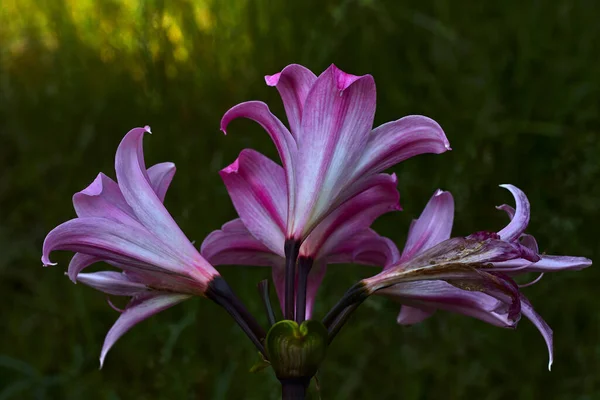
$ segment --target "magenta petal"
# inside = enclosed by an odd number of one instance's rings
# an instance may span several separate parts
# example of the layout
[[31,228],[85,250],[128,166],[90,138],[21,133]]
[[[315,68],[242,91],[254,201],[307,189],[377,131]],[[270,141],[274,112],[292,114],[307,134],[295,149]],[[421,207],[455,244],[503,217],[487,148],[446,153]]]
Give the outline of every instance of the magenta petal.
[[314,229],[303,244],[300,250],[301,255],[315,259],[323,257],[330,253],[342,243],[349,241],[354,235],[369,228],[376,218],[387,212],[399,209],[399,194],[396,187],[396,175],[388,175],[388,179],[355,196],[339,206]]
[[153,234],[175,253],[179,254],[181,258],[188,259],[188,264],[196,263],[205,269],[212,270],[212,267],[201,258],[193,246],[165,208],[150,184],[143,157],[143,136],[149,130],[137,128],[128,132],[121,142],[117,150],[115,167],[119,185],[124,197],[133,210],[138,220]]
[[107,218],[119,222],[137,224],[136,217],[132,209],[125,200],[117,183],[102,173],[100,173],[92,183],[87,187],[73,196],[73,204],[78,217],[98,217]]
[[494,270],[510,272],[513,271],[521,273],[532,272],[551,272],[567,270],[572,270],[577,271],[588,267],[592,265],[592,260],[584,257],[547,255],[542,255],[539,261],[534,263],[524,259],[519,259],[498,263],[494,263]]
[[553,331],[543,319],[540,315],[535,312],[531,304],[528,299],[521,295],[521,308],[522,312],[536,327],[542,335],[546,343],[548,349],[549,357],[548,369],[551,370],[553,362]]
[[47,236],[43,245],[43,254],[42,261],[44,265],[51,265],[49,254],[55,250],[66,250],[84,253],[104,260],[161,271],[184,272],[186,267],[181,258],[163,245],[157,238],[138,224],[125,225],[103,218],[91,218],[79,218],[68,221],[54,228]]
[[369,75],[351,78],[332,65],[317,78],[306,99],[302,119],[302,134],[298,139],[297,198],[294,219],[293,233],[295,237],[301,238],[312,229],[313,219],[318,219],[322,213],[326,213],[349,179],[355,164],[359,159],[364,149],[374,119],[376,95],[374,79]]
[[[414,282],[403,283],[384,289],[377,293],[383,295],[394,298],[403,304],[421,309],[425,311],[437,309],[454,312],[477,318],[493,325],[503,327],[513,327],[516,323],[509,319],[505,304],[492,296],[476,291],[468,291],[456,288],[452,285],[442,281],[418,281]],[[425,315],[417,313],[416,317]]]
[[435,308],[424,307],[420,308],[402,305],[399,313],[397,319],[397,323],[403,325],[411,325],[419,323],[428,318],[435,312]]
[[530,205],[525,193],[513,185],[507,184],[500,186],[510,191],[514,196],[516,204],[516,210],[513,217],[508,225],[497,233],[500,235],[501,239],[509,242],[517,240],[525,230],[529,222],[530,214]]
[[102,272],[86,273],[81,273],[77,275],[77,281],[85,284],[100,291],[111,295],[124,296],[134,296],[149,291],[149,289],[145,284],[133,281],[125,274],[121,272],[111,271],[100,271]]
[[107,353],[114,344],[121,336],[135,325],[157,313],[175,305],[190,297],[189,295],[173,294],[154,294],[141,296],[132,300],[109,331],[105,339],[101,353],[100,360],[101,368]]
[[275,86],[280,94],[284,105],[292,133],[298,138],[301,130],[301,123],[304,105],[307,96],[310,90],[317,78],[309,69],[297,64],[292,64],[287,66],[279,73],[264,78],[268,86]]
[[147,170],[148,177],[152,188],[161,202],[164,202],[165,195],[172,180],[176,171],[175,163],[170,162],[165,162],[154,165]]
[[240,219],[236,219],[227,223],[222,226],[221,230],[214,231],[206,237],[201,246],[201,253],[212,265],[239,265],[262,266],[272,266],[280,262],[281,256],[274,253],[265,246],[262,242],[258,240],[249,232]]
[[373,130],[370,135],[364,152],[356,169],[355,176],[379,172],[414,156],[426,153],[439,154],[451,149],[448,140],[439,124],[433,120],[424,116],[412,115],[382,125]]
[[451,193],[437,190],[433,196],[429,201],[418,219],[411,226],[408,235],[407,241],[402,254],[402,259],[406,260],[413,257],[421,251],[426,250],[436,245],[441,242],[450,238],[453,223],[454,211],[454,201]]
[[97,262],[103,261],[99,258],[88,254],[80,253],[76,253],[72,258],[69,264],[68,271],[67,275],[72,282],[76,284],[77,276],[84,268]]
[[252,235],[277,254],[284,256],[284,248],[287,213],[287,200],[284,169],[258,152],[247,149],[242,151],[235,162],[221,171],[220,173],[239,216]]
[[271,113],[268,107],[265,103],[257,101],[249,101],[235,106],[228,110],[224,115],[221,121],[221,130],[225,133],[227,127],[231,121],[237,118],[247,118],[253,120],[261,125],[267,132],[273,141],[281,159],[286,175],[288,195],[288,205],[292,210],[295,200],[295,182],[294,161],[296,157],[297,149],[297,145],[295,139],[289,131],[278,118]]

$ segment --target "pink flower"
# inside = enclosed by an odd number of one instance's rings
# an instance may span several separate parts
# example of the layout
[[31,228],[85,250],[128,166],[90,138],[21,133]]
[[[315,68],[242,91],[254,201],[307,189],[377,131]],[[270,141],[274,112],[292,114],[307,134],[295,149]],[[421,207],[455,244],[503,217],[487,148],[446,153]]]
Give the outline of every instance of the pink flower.
[[[248,149],[242,151],[235,162],[221,171],[221,175],[237,210],[241,218],[228,222],[219,230],[212,232],[204,241],[201,247],[202,255],[214,265],[226,264],[264,266],[271,266],[276,290],[283,308],[284,300],[285,262],[284,248],[288,197],[285,188],[285,173],[283,168],[258,152]],[[381,237],[368,227],[383,213],[399,209],[399,199],[395,175],[377,174],[370,177],[364,191],[341,204],[320,223],[308,236],[299,249],[299,264],[309,261],[313,264],[307,282],[306,317],[310,319],[315,296],[324,276],[327,264],[356,262],[362,264],[382,266],[395,262],[399,257],[396,247],[389,239]],[[243,221],[250,219],[252,231]]]
[[[278,195],[287,197],[285,210],[277,210],[280,219],[273,222],[279,225],[269,226],[285,239],[302,242],[322,220],[346,200],[366,190],[373,185],[373,177],[382,171],[415,155],[426,153],[442,153],[451,148],[443,131],[435,121],[423,116],[408,116],[372,129],[376,102],[375,84],[372,75],[356,76],[347,74],[332,65],[318,77],[305,67],[293,64],[274,75],[265,77],[266,83],[277,88],[282,98],[291,130],[287,129],[281,121],[271,113],[265,103],[254,101],[242,103],[228,110],[221,121],[221,128],[224,132],[233,119],[243,117],[255,120],[266,130],[275,144],[283,165],[283,179],[285,183],[279,190]],[[273,232],[260,232],[264,227],[242,208],[238,206],[238,212],[244,224],[251,233],[273,251],[283,251],[283,240]],[[237,167],[235,163],[224,173],[235,173]],[[274,213],[274,209],[267,209],[267,213]]]
[[363,281],[369,292],[391,297],[403,303],[398,319],[399,324],[415,324],[430,316],[437,309],[461,313],[501,327],[515,327],[522,313],[536,325],[546,341],[550,357],[549,368],[552,364],[552,331],[542,318],[538,315],[512,279],[516,275],[528,272],[546,272],[581,269],[591,265],[591,260],[581,257],[540,255],[535,238],[524,233],[529,221],[530,205],[524,193],[513,185],[501,185],[512,193],[516,201],[516,211],[507,205],[497,207],[508,212],[511,222],[497,233],[479,232],[464,238],[450,238],[453,220],[454,208],[453,198],[449,192],[437,191],[428,203],[421,215],[411,226],[403,252],[398,262],[385,268],[381,273]]
[[[126,134],[117,149],[115,166],[118,183],[101,173],[87,188],[73,196],[73,203],[78,217],[59,225],[48,234],[44,242],[42,262],[45,266],[54,265],[48,257],[53,250],[67,250],[76,252],[69,265],[68,274],[73,282],[79,281],[110,295],[129,296],[133,298],[108,333],[103,346],[100,359],[101,364],[112,345],[127,331],[139,322],[194,295],[205,295],[211,282],[220,276],[218,272],[201,256],[175,222],[163,205],[164,197],[175,172],[175,165],[171,163],[161,163],[146,169],[144,162],[142,142],[145,133],[150,133],[150,127],[132,129]],[[80,273],[85,267],[102,260],[124,272],[106,271],[90,273]]]

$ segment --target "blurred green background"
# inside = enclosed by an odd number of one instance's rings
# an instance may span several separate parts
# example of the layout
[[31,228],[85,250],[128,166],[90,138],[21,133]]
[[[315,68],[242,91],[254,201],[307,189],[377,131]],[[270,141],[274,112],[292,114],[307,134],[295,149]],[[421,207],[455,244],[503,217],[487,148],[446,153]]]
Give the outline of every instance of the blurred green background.
[[[251,344],[222,310],[205,299],[194,299],[149,319],[128,332],[110,352],[104,370],[98,370],[98,356],[104,336],[117,316],[100,293],[81,285],[72,285],[63,274],[71,254],[56,254],[57,267],[42,269],[40,260],[42,239],[54,226],[74,216],[70,196],[88,185],[100,170],[114,177],[114,153],[121,138],[132,127],[151,124],[154,134],[145,140],[147,164],[170,160],[179,168],[165,203],[188,236],[199,244],[206,235],[236,215],[217,171],[234,160],[240,150],[250,146],[276,158],[274,147],[259,126],[245,120],[231,124],[227,138],[218,131],[220,117],[230,107],[245,100],[266,100],[275,114],[285,117],[276,89],[266,87],[262,78],[296,61],[319,73],[332,62],[351,74],[373,74],[379,91],[376,125],[411,113],[431,116],[443,126],[454,150],[440,156],[420,156],[396,167],[404,212],[387,215],[375,223],[378,231],[402,245],[409,224],[438,186],[453,193],[457,204],[454,235],[502,228],[507,218],[493,206],[513,200],[498,184],[513,183],[528,193],[533,211],[530,230],[546,253],[586,256],[598,260],[600,120],[600,5],[594,1],[518,1],[486,2],[353,0],[318,2],[183,0],[172,1],[0,0],[0,399],[277,399],[280,387],[270,372],[248,373],[257,356]],[[472,319],[440,312],[420,325],[405,328],[395,325],[398,305],[384,299],[369,299],[336,340],[319,375],[322,399],[600,399],[600,355],[599,270],[594,267],[584,271],[549,275],[525,292],[555,331],[555,365],[548,373],[546,347],[536,329],[524,318],[517,331],[499,329]],[[323,316],[350,284],[375,270],[354,266],[332,266],[319,295],[316,316]],[[267,269],[232,267],[219,268],[253,312],[263,315],[254,284],[270,274]]]

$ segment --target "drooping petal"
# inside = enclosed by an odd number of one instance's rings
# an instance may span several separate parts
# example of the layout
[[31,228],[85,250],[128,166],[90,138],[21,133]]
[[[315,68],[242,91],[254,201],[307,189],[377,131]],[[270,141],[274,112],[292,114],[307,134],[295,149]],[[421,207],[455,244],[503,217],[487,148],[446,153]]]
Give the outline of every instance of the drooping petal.
[[513,271],[521,273],[534,272],[551,272],[569,270],[577,271],[588,267],[592,265],[592,260],[584,257],[547,255],[542,255],[539,261],[534,263],[521,258],[503,262],[494,263],[494,270],[509,272]]
[[76,284],[77,276],[84,268],[97,262],[103,261],[99,258],[88,254],[80,253],[76,253],[72,258],[69,264],[67,275],[72,282]]
[[342,243],[350,240],[357,233],[368,229],[375,219],[387,212],[400,209],[399,202],[399,194],[396,187],[397,180],[395,175],[387,175],[388,179],[350,199],[338,207],[313,230],[300,249],[300,255],[316,259],[326,256]]
[[499,300],[506,305],[509,318],[513,319],[518,318],[520,311],[519,289],[517,284],[508,276],[488,270],[484,270],[486,264],[453,262],[442,263],[433,261],[422,267],[412,265],[401,268],[390,268],[374,276],[361,281],[369,293],[374,293],[401,283],[437,280],[443,280],[460,289],[485,293]]
[[521,295],[521,306],[522,312],[536,327],[542,335],[546,343],[548,350],[549,358],[548,368],[550,371],[553,363],[553,331],[543,319],[540,315],[535,312],[530,302],[525,296]]
[[248,230],[259,240],[272,251],[282,256],[284,255],[284,251],[287,211],[287,200],[284,169],[269,159],[256,151],[248,149],[242,151],[234,163],[224,169],[220,173],[239,216]]
[[408,260],[420,252],[428,249],[436,245],[441,242],[450,238],[453,223],[454,211],[454,201],[451,193],[437,190],[426,206],[418,219],[411,226],[408,234],[407,241],[402,254],[402,259]]
[[82,218],[87,217],[101,217],[128,224],[137,224],[136,217],[132,209],[125,200],[117,183],[102,173],[100,173],[92,183],[87,187],[73,196],[73,204],[78,217]]
[[131,280],[127,275],[121,272],[111,271],[99,271],[101,272],[85,273],[81,273],[77,275],[77,281],[85,284],[100,291],[111,295],[124,296],[135,296],[141,293],[148,292],[149,288],[145,284]]
[[177,304],[190,297],[189,295],[173,294],[150,294],[143,295],[133,299],[126,308],[109,331],[105,339],[101,353],[100,361],[101,368],[107,353],[114,344],[121,336],[135,325],[153,315]]
[[484,293],[459,289],[443,281],[418,281],[399,284],[385,289],[377,293],[392,298],[411,308],[405,310],[403,305],[398,323],[410,324],[419,322],[431,315],[435,309],[439,309],[458,313],[477,318],[493,325],[503,327],[511,327],[515,326],[516,321],[510,319],[506,310],[506,305],[497,299]]
[[279,73],[269,76],[265,76],[265,80],[267,85],[276,87],[280,94],[283,102],[292,133],[298,138],[301,131],[301,123],[304,105],[305,101],[310,89],[313,85],[317,78],[309,69],[297,64],[292,64],[287,66]]
[[148,167],[147,173],[149,178],[150,184],[152,188],[161,202],[163,202],[167,191],[176,171],[175,163],[170,162],[165,162],[156,164],[149,168]]
[[288,205],[289,209],[287,214],[291,214],[295,203],[295,169],[294,160],[296,159],[297,145],[293,136],[280,120],[271,113],[268,107],[265,103],[257,101],[251,101],[236,105],[227,111],[224,115],[221,121],[221,129],[225,134],[228,125],[231,121],[237,118],[247,118],[253,120],[261,125],[267,132],[275,145],[281,159],[285,173],[287,183]]
[[525,193],[513,185],[506,184],[500,186],[510,191],[514,196],[516,204],[516,209],[513,217],[508,225],[498,232],[501,239],[510,242],[517,240],[525,230],[529,222],[530,214],[530,205]]
[[95,218],[91,217],[70,220],[54,228],[47,236],[43,245],[43,254],[42,261],[44,265],[51,265],[49,257],[50,253],[55,250],[66,250],[83,253],[103,260],[116,262],[144,269],[177,273],[184,273],[187,269],[180,258],[159,240],[140,225],[128,225],[118,224],[106,218]]
[[195,269],[191,272],[204,274],[207,278],[218,273],[201,257],[165,208],[150,183],[143,156],[143,136],[149,131],[149,127],[133,129],[126,134],[117,149],[115,165],[119,186],[125,199],[132,209],[140,223],[150,232],[163,243],[163,247],[167,247],[183,261],[182,267],[194,265]]
[[397,319],[397,323],[403,325],[411,325],[419,323],[431,316],[435,311],[435,309],[427,307],[421,307],[419,308],[406,305],[402,305],[399,313]]
[[244,225],[241,219],[235,219],[223,225],[221,229],[214,231],[206,237],[201,246],[201,254],[213,265],[239,265],[262,266],[272,266],[280,262],[281,256],[274,253],[250,233]]
[[292,229],[293,237],[301,238],[312,229],[311,221],[327,211],[345,185],[366,144],[373,121],[375,110],[375,85],[372,76],[366,75],[359,77],[347,74],[332,65],[317,78],[306,99],[302,119],[302,134],[299,138],[298,149],[297,190],[298,195]]
[[370,135],[364,152],[355,170],[354,176],[358,176],[380,172],[411,157],[426,153],[439,154],[451,149],[449,142],[444,132],[437,122],[427,117],[416,115],[411,115],[382,125],[373,130]]

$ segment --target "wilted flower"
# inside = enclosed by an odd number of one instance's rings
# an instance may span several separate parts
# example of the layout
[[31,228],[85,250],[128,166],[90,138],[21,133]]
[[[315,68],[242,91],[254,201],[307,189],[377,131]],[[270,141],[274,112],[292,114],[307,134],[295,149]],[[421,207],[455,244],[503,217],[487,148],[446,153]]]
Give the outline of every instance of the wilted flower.
[[[378,173],[415,155],[426,153],[442,153],[451,148],[442,128],[434,121],[424,116],[408,116],[372,129],[376,105],[375,84],[372,75],[356,76],[348,74],[332,65],[318,77],[305,67],[298,65],[289,65],[279,73],[265,78],[268,85],[276,87],[282,98],[291,130],[287,129],[280,120],[271,113],[265,103],[254,101],[242,103],[228,110],[221,122],[221,128],[224,132],[232,120],[241,117],[250,118],[261,124],[273,140],[283,164],[285,186],[281,188],[282,194],[287,194],[287,209],[281,222],[284,239],[302,242],[320,221],[347,199],[370,188],[378,180],[372,178]],[[249,231],[258,238],[253,217],[238,209],[239,214]],[[274,250],[281,251],[282,241],[277,239],[279,248]]]
[[[287,210],[287,194],[285,190],[285,173],[283,168],[261,154],[252,150],[243,150],[235,162],[220,172],[235,206],[242,218],[228,222],[219,230],[212,232],[204,241],[201,247],[202,255],[214,265],[227,264],[263,266],[271,266],[276,290],[283,308],[284,300],[285,262],[284,246],[285,238],[285,221]],[[352,262],[382,266],[385,260],[395,261],[398,257],[397,249],[389,240],[380,236],[368,227],[383,213],[400,209],[395,175],[377,174],[372,177],[371,187],[343,203],[324,219],[308,236],[299,249],[299,264],[311,263],[312,267],[307,279],[306,317],[310,318],[315,295],[325,273],[327,264]],[[248,218],[252,221],[252,231],[242,222]]]
[[[45,266],[53,264],[48,257],[53,250],[67,250],[76,252],[69,265],[68,275],[74,282],[79,281],[108,294],[133,297],[107,335],[100,356],[101,365],[110,348],[126,331],[139,322],[194,295],[205,295],[211,282],[220,275],[196,250],[162,204],[167,190],[175,172],[175,165],[171,163],[161,163],[145,169],[142,144],[144,134],[151,131],[149,127],[133,129],[125,135],[117,150],[115,167],[117,183],[102,173],[86,188],[73,196],[73,203],[78,217],[59,225],[48,234],[44,242],[42,262]],[[124,272],[108,271],[90,273],[80,273],[85,267],[102,260]]]
[[528,272],[545,272],[584,268],[591,265],[591,260],[581,257],[540,255],[535,239],[524,233],[529,221],[530,205],[524,193],[513,185],[501,185],[511,191],[516,201],[516,211],[507,205],[497,207],[508,212],[511,218],[510,223],[497,233],[489,232],[479,232],[464,238],[460,237],[449,239],[453,222],[454,204],[450,192],[437,191],[428,203],[420,217],[411,226],[405,247],[398,262],[385,268],[380,274],[362,281],[368,292],[390,296],[403,304],[397,321],[402,324],[414,324],[428,317],[437,309],[452,311],[475,317],[497,326],[514,328],[522,313],[535,324],[542,334],[547,344],[550,356],[549,368],[552,363],[552,331],[532,307],[512,278],[516,275]]

